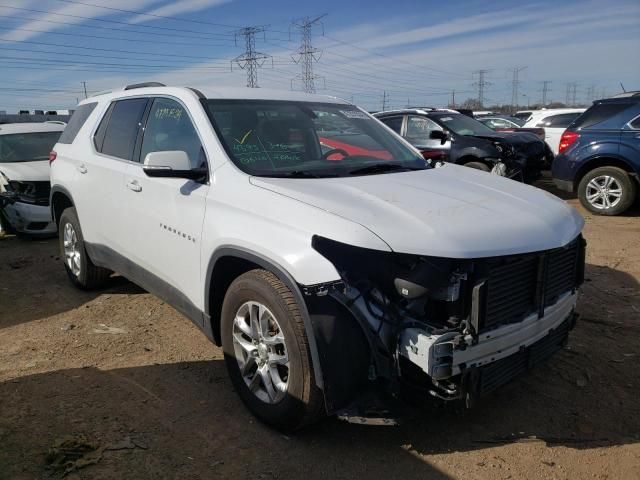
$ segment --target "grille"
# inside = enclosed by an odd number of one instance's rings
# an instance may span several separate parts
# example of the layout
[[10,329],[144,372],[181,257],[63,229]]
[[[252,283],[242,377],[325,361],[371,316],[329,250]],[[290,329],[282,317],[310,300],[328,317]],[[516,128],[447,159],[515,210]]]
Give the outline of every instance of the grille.
[[504,385],[513,379],[523,374],[529,369],[545,361],[563,346],[566,341],[571,325],[571,320],[567,319],[554,330],[550,332],[547,336],[535,343],[528,348],[515,354],[492,363],[479,369],[480,376],[477,388],[477,394],[481,396],[485,395]]
[[547,266],[545,276],[544,303],[545,307],[556,302],[559,296],[572,289],[575,285],[577,262],[579,250],[577,241],[570,244],[568,248],[555,250],[549,253],[547,259]]
[[505,324],[519,322],[536,310],[536,290],[539,262],[539,257],[535,255],[529,255],[507,259],[491,261],[489,265],[490,275],[487,284],[486,309],[485,327],[491,327],[498,324]]
[[522,255],[490,259],[487,264],[488,269],[484,307],[484,313],[480,326],[480,332],[501,325],[519,322],[536,311],[541,315],[544,307],[554,304],[560,296],[574,289],[579,281],[578,269],[581,256],[582,241],[580,236],[566,247],[552,250]]

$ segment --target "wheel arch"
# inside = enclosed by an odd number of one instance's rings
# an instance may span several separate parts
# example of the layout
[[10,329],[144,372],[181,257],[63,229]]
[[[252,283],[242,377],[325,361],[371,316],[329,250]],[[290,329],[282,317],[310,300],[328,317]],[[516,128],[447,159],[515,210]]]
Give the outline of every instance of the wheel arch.
[[290,289],[298,304],[308,338],[313,368],[317,386],[323,390],[324,383],[320,359],[316,340],[308,309],[301,290],[294,278],[285,268],[269,259],[259,253],[244,248],[233,246],[220,246],[212,255],[207,266],[205,281],[205,313],[210,324],[212,336],[216,345],[221,345],[220,319],[223,299],[228,288],[235,278],[248,271],[257,268],[261,268],[271,272]]
[[628,173],[631,177],[636,179],[636,182],[640,180],[629,162],[622,158],[614,156],[604,156],[592,157],[581,165],[574,176],[573,185],[574,191],[577,191],[578,186],[586,174],[594,169],[602,167],[615,167],[620,168]]
[[50,205],[52,218],[55,223],[57,228],[59,224],[60,217],[65,209],[76,206],[71,193],[66,188],[56,185],[51,188],[50,199]]

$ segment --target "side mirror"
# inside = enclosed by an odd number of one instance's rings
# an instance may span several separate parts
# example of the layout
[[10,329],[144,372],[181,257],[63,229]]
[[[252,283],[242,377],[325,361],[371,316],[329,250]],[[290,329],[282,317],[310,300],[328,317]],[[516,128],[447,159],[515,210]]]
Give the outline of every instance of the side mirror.
[[191,166],[187,153],[183,151],[158,151],[147,154],[144,160],[143,170],[147,176],[151,177],[172,178],[182,178],[201,181],[207,178],[207,168],[191,168]]
[[440,140],[441,144],[444,144],[449,138],[449,136],[446,131],[438,130],[432,130],[430,133],[429,138],[432,139],[436,140]]

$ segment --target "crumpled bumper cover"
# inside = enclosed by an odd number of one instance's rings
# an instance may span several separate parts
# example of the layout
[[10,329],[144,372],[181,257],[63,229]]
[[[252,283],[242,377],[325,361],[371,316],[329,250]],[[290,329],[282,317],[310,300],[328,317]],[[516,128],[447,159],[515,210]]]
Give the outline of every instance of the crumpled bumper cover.
[[543,316],[539,318],[536,312],[521,322],[508,325],[480,334],[477,343],[470,345],[456,346],[453,341],[457,334],[429,335],[423,330],[412,328],[404,330],[400,340],[399,353],[421,368],[428,375],[437,381],[453,377],[473,368],[483,367],[514,355],[541,341],[565,323],[567,319],[572,318],[577,299],[577,293],[568,293],[555,304],[546,308]]

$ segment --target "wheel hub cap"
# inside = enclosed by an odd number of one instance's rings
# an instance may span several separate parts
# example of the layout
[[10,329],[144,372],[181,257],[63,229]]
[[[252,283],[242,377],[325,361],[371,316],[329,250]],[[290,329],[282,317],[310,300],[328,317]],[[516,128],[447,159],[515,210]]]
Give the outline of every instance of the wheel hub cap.
[[233,340],[234,352],[243,380],[253,394],[265,403],[273,404],[282,400],[287,392],[289,375],[289,364],[288,353],[283,333],[277,320],[270,310],[263,304],[253,301],[249,301],[240,306],[235,316],[233,326]]

